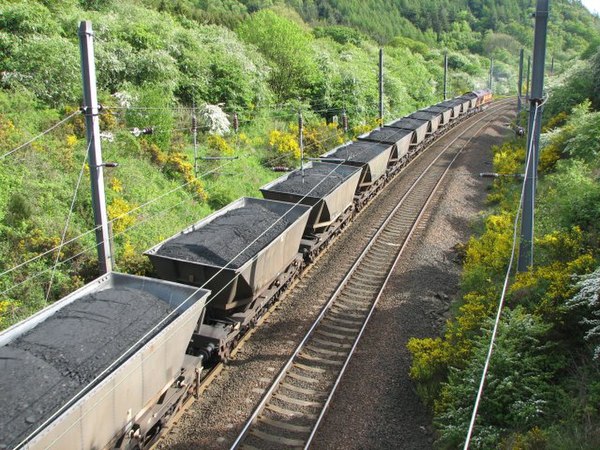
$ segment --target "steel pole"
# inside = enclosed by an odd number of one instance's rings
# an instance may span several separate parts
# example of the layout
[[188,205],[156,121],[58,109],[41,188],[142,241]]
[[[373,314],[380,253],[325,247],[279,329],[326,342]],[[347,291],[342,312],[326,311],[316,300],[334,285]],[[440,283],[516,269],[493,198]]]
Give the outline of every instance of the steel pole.
[[446,52],[444,55],[444,67],[443,96],[443,101],[447,100],[447,91],[448,71],[448,56]]
[[197,130],[197,118],[196,116],[195,101],[193,105],[192,116],[192,128],[193,136],[194,158],[194,173],[195,177],[198,177],[198,153]]
[[493,69],[494,61],[492,56],[490,59],[489,84],[488,82],[488,85],[489,89],[492,90],[493,90]]
[[299,144],[301,156],[301,168],[302,180],[304,183],[304,164],[303,166],[304,158],[304,154],[303,131],[303,119],[302,114],[300,108],[298,111],[298,126],[299,130],[298,133]]
[[538,0],[535,15],[535,30],[532,75],[532,83],[530,99],[527,156],[529,163],[526,169],[523,205],[523,215],[521,223],[521,235],[518,264],[518,272],[526,272],[533,264],[534,249],[533,248],[534,226],[535,193],[537,178],[537,167],[539,159],[539,139],[541,128],[541,119],[543,108],[543,94],[546,50],[547,26],[549,10],[549,0]]
[[97,99],[96,79],[92,25],[90,21],[82,21],[78,31],[80,46],[83,87],[83,110],[85,117],[87,142],[89,147],[88,158],[90,173],[93,211],[96,230],[96,238],[100,273],[106,273],[111,272],[113,268],[113,258],[110,243],[104,184],[99,121],[99,107]]
[[518,82],[518,86],[517,94],[518,92],[517,105],[517,127],[520,123],[520,116],[522,109],[522,92],[523,76],[524,54],[524,49],[520,49],[519,59]]
[[527,104],[529,102],[530,86],[530,80],[531,60],[531,56],[528,56],[527,65],[526,77],[526,81],[525,88],[526,88],[525,95],[525,100]]
[[383,125],[384,115],[384,102],[383,98],[384,94],[383,71],[383,48],[380,48],[379,53],[379,115],[380,125]]

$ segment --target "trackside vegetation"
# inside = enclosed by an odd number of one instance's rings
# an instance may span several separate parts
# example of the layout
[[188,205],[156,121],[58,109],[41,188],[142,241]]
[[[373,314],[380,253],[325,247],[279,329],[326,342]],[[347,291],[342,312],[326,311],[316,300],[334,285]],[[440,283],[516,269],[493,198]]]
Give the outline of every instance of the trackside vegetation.
[[[486,87],[492,56],[495,95],[515,95],[518,49],[532,50],[531,0],[0,0],[0,331],[12,325],[98,277],[84,118],[79,112],[82,100],[77,24],[84,19],[93,22],[104,161],[119,163],[103,171],[116,270],[144,276],[152,273],[144,251],[243,195],[260,196],[257,188],[281,175],[273,171],[299,167],[298,114],[303,116],[305,155],[314,157],[379,125],[377,60],[380,47],[384,49],[385,120],[393,119],[443,99],[443,56],[447,53],[450,70],[448,96]],[[536,231],[536,261],[531,271],[512,280],[472,448],[557,449],[600,449],[600,178],[600,21],[575,0],[552,0],[547,60],[555,59],[550,98],[546,106]],[[465,247],[461,297],[442,337],[411,340],[409,347],[414,357],[411,373],[424,401],[433,409],[439,448],[458,448],[464,438],[508,258],[519,189],[516,180],[499,179],[489,194],[490,209],[479,225],[481,232]],[[513,140],[494,150],[495,171],[515,174],[524,166],[524,142]],[[66,117],[64,124],[39,136]],[[342,126],[344,113],[348,120],[347,132]]]
[[[117,270],[144,275],[151,269],[141,252],[242,195],[259,195],[257,188],[278,176],[271,166],[298,167],[299,157],[297,114],[301,109],[305,124],[305,152],[314,157],[377,125],[377,57],[380,44],[367,34],[350,27],[322,22],[313,28],[301,11],[282,2],[270,3],[159,1],[0,0],[0,326],[4,329],[97,276],[95,250],[83,115],[76,115],[59,127],[12,154],[13,150],[79,109],[82,94],[77,26],[82,19],[93,22],[104,160],[118,163],[119,167],[105,170],[107,203]],[[442,47],[415,43],[417,47],[399,42],[386,47],[385,100],[386,118],[397,117],[440,100]],[[486,57],[464,54],[459,57],[470,66],[469,76],[456,67],[450,86],[451,95],[485,85]],[[193,147],[192,115],[197,117],[197,148]],[[231,161],[198,160],[194,157],[238,157]],[[345,110],[350,130],[346,134],[339,124]],[[236,134],[233,128],[234,112],[240,128]]]
[[[580,64],[560,79],[553,82],[549,94],[542,138],[535,235],[535,262],[530,270],[512,277],[478,416],[471,448],[566,449],[591,449],[600,447],[600,177],[600,113],[593,83],[598,79],[600,54]],[[511,251],[514,220],[522,185],[512,178],[502,178],[494,182],[488,197],[489,209],[479,226],[482,231],[465,246],[460,298],[441,338],[411,339],[409,348],[413,355],[411,374],[423,399],[433,409],[438,448],[461,448],[468,428]],[[510,140],[494,150],[494,168],[497,173],[523,173],[525,141]],[[591,80],[580,79],[585,72]]]

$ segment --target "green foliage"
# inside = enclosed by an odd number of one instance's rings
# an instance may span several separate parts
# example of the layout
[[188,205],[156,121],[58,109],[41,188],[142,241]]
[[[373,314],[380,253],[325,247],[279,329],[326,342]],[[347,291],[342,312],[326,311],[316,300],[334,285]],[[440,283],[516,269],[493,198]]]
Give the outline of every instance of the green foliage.
[[[294,167],[300,163],[301,151],[298,138],[299,134],[298,125],[294,123],[287,126],[287,130],[272,130],[269,134],[269,154],[266,159],[270,165],[281,165]],[[318,156],[339,145],[345,142],[343,131],[334,123],[327,124],[325,121],[317,121],[312,123],[307,122],[304,127],[303,134],[304,154],[305,158]]]
[[170,146],[174,124],[174,118],[169,108],[173,105],[171,93],[165,87],[148,85],[147,87],[141,88],[136,88],[132,86],[123,86],[131,89],[123,91],[123,95],[131,100],[131,106],[134,108],[126,110],[125,119],[128,127],[132,129],[136,127],[142,129],[152,127],[154,133],[146,138],[150,143],[158,145],[161,149],[166,151]]
[[595,359],[600,359],[600,269],[598,269],[590,274],[581,278],[575,287],[580,290],[568,302],[569,307],[583,312],[581,322],[587,328],[584,337],[589,341],[595,345],[594,356]]
[[578,62],[569,67],[557,80],[550,80],[550,96],[544,108],[544,117],[553,117],[562,112],[566,113],[570,113],[573,107],[587,99],[591,99],[593,94],[594,80],[592,69],[589,62]]
[[510,54],[517,54],[522,45],[512,36],[507,34],[490,32],[485,34],[482,45],[485,53],[491,56],[499,56],[503,55],[503,51],[506,51]]
[[37,2],[3,2],[2,8],[2,13],[0,16],[0,29],[5,30],[11,30],[11,32],[17,34],[53,33],[59,30],[58,25],[49,9],[45,6]]
[[[501,324],[493,354],[471,448],[571,448],[568,443],[577,443],[578,448],[595,448],[600,440],[599,415],[596,397],[600,371],[590,344],[597,345],[596,277],[592,275],[582,286],[582,294],[578,296],[574,281],[578,276],[592,272],[598,265],[600,234],[600,216],[597,208],[600,185],[597,178],[598,157],[595,153],[595,141],[600,135],[595,112],[589,112],[589,102],[575,108],[569,117],[562,113],[549,123],[554,129],[544,136],[545,148],[550,150],[548,169],[551,173],[540,180],[538,186],[534,264],[527,272],[518,273],[509,286]],[[514,178],[495,180],[490,198],[496,210],[486,218],[483,234],[470,240],[467,248],[461,284],[463,295],[441,338],[412,339],[407,346],[413,355],[411,374],[424,401],[434,408],[439,448],[457,448],[464,440],[489,340],[488,328],[495,314],[512,246],[514,212],[522,187]],[[503,173],[519,173],[524,165],[523,142],[513,141],[494,149],[494,170]]]
[[572,157],[590,163],[596,161],[600,155],[600,144],[598,141],[598,136],[600,133],[600,114],[599,112],[584,115],[574,128],[572,137],[567,140],[564,151]]
[[[553,400],[557,395],[553,377],[565,362],[552,357],[552,343],[547,343],[547,335],[550,327],[538,318],[519,308],[506,312],[499,326],[495,349],[491,359],[485,389],[485,397],[478,411],[477,422],[470,447],[476,449],[496,448],[497,444],[510,432],[525,432],[543,424],[549,417]],[[476,339],[474,354],[465,368],[451,371],[448,382],[444,384],[441,396],[437,406],[436,425],[439,432],[438,445],[442,448],[459,448],[464,441],[489,344],[490,333],[486,332]],[[488,320],[483,327],[489,330],[493,324]]]
[[543,186],[541,191],[539,208],[543,211],[544,217],[540,225],[547,229],[553,227],[568,228],[573,225],[578,225],[588,231],[597,230],[600,223],[600,209],[598,205],[600,198],[600,187],[591,172],[589,167],[580,161],[559,161],[557,172],[549,176],[547,185]]
[[264,10],[254,14],[239,27],[238,32],[245,41],[257,46],[258,48],[273,65],[273,70],[269,78],[271,87],[276,95],[281,100],[288,100],[309,95],[310,86],[318,79],[318,72],[311,46],[311,36],[296,23],[291,20],[283,18],[268,10]]
[[428,46],[425,43],[417,41],[407,37],[401,36],[397,36],[388,44],[392,47],[401,48],[405,48],[409,49],[413,53],[418,53],[422,55],[427,55],[430,51]]
[[443,36],[443,42],[446,47],[455,50],[464,50],[473,48],[478,45],[482,37],[480,33],[473,32],[468,21],[464,20],[452,22],[451,28]]
[[2,62],[2,69],[5,73],[2,78],[3,86],[14,89],[25,88],[34,93],[40,99],[54,106],[70,103],[76,103],[81,95],[81,82],[79,68],[79,51],[77,46],[69,40],[60,36],[47,37],[39,35],[35,35],[25,40],[21,40],[16,37],[11,38],[11,58]]
[[360,45],[366,38],[364,35],[355,29],[344,26],[328,26],[326,27],[314,27],[313,33],[316,38],[330,38],[339,44],[343,45],[348,44]]
[[456,71],[462,71],[472,75],[481,74],[481,68],[475,58],[470,57],[466,55],[458,53],[450,53],[448,56],[448,65],[449,69]]

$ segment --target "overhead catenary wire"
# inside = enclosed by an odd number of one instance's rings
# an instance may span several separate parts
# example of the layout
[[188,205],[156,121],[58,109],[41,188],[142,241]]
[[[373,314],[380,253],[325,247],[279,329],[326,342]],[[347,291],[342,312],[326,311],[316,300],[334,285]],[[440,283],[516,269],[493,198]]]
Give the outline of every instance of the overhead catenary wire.
[[[111,224],[125,217],[142,208],[147,207],[161,199],[185,187],[194,181],[192,180],[169,191],[147,202],[112,219],[107,223]],[[155,218],[162,216],[165,211],[169,211],[191,199],[185,199],[175,205],[162,210],[151,216],[149,216],[138,222],[117,233],[113,234],[113,238],[124,234],[134,228],[136,228],[141,224]],[[0,273],[0,277],[4,276],[24,266],[58,250],[60,246],[57,246],[49,250],[28,260],[23,262],[12,268]],[[53,269],[49,268],[39,272],[25,279],[5,290],[0,293],[0,297],[27,283],[36,279],[52,270]],[[95,249],[105,241],[101,241],[86,248],[80,252],[56,264],[56,266],[60,266],[69,262]],[[233,162],[233,160],[229,160],[217,167],[203,173],[197,178],[201,178],[217,172]],[[62,247],[95,232],[98,227],[95,227],[63,243]],[[273,162],[288,156],[287,155],[282,155],[273,160]]]
[[[116,360],[93,380],[79,393],[70,400],[21,442],[16,448],[20,448],[28,442],[32,437],[66,410],[91,389],[95,383],[99,381],[121,363],[126,356],[147,339],[168,320],[181,309],[201,290],[206,286],[224,270],[225,270],[240,256],[253,245],[274,226],[291,212],[322,183],[341,166],[343,165],[344,161],[338,164],[333,166],[332,170],[326,175],[299,200],[291,205],[286,212],[229,261],[226,265],[219,269],[215,274],[199,287],[152,329],[148,332],[127,350]],[[234,277],[216,293],[213,293],[213,298],[229,286],[235,279]],[[122,377],[121,381],[104,395],[108,395],[126,379],[126,377]],[[71,428],[78,423],[75,422],[59,436],[58,436],[54,442],[58,440]],[[86,410],[83,414],[85,415],[94,408],[93,407]],[[132,372],[140,366],[132,367]],[[98,399],[96,403],[97,404],[103,399]],[[204,305],[210,304],[210,301]]]
[[[284,116],[294,114],[297,110],[297,105],[292,104],[289,104],[278,107],[272,107],[260,105],[251,108],[235,107],[222,107],[223,111],[230,114],[236,113],[245,115],[256,114],[265,111],[270,111],[278,113],[270,116]],[[198,110],[198,107],[185,107],[181,106],[169,107],[118,106],[117,106],[103,106],[101,114],[105,114],[109,111],[150,111],[177,112],[192,113]],[[325,103],[315,105],[309,104],[305,105],[307,111],[312,113],[341,111],[345,108],[341,106],[328,105]]]
[[[231,259],[226,265],[221,268],[201,286],[199,287],[180,304],[176,307],[157,324],[136,342],[125,351],[113,363],[94,378],[86,387],[67,402],[56,412],[18,444],[16,448],[22,448],[29,440],[71,406],[89,390],[93,386],[107,374],[119,366],[124,358],[133,351],[141,344],[146,341],[159,329],[176,314],[188,304],[192,298],[221,273],[225,270],[240,256],[253,245],[272,228],[294,210],[307,196],[330,176],[342,163],[335,166],[330,172],[305,195],[297,202],[291,205],[286,212],[275,221],[249,244]],[[235,279],[231,279],[218,293],[214,294],[215,296],[230,285]],[[113,386],[108,392],[112,392],[117,386]],[[70,430],[66,429],[63,434]],[[56,438],[60,439],[62,435]]]
[[69,211],[67,217],[64,229],[62,234],[60,243],[58,247],[57,252],[46,294],[44,302],[44,306],[47,305],[51,290],[54,279],[56,269],[64,243],[66,235],[70,222],[71,217],[74,209],[75,203],[83,175],[85,171],[85,167],[87,162],[88,157],[88,153],[91,146],[91,140],[90,142],[84,156],[81,168],[74,191]]
[[40,138],[46,135],[63,124],[68,121],[76,115],[81,114],[81,110],[76,110],[63,119],[56,123],[46,130],[40,133],[31,139],[8,152],[0,156],[0,159],[3,159],[8,156],[26,147],[34,142]]
[[[464,450],[468,450],[472,436],[479,407],[483,394],[485,382],[489,368],[502,313],[511,273],[514,262],[516,251],[516,246],[518,231],[518,224],[523,203],[525,192],[526,184],[523,182],[520,198],[515,217],[513,228],[513,238],[511,254],[501,293],[493,328],[487,353],[471,417],[464,446]],[[531,156],[533,149],[527,156],[525,167],[525,174],[530,166],[533,162]],[[537,117],[538,111],[544,102],[537,105],[534,114],[534,122]],[[533,138],[533,132],[530,137],[530,148],[532,148]]]

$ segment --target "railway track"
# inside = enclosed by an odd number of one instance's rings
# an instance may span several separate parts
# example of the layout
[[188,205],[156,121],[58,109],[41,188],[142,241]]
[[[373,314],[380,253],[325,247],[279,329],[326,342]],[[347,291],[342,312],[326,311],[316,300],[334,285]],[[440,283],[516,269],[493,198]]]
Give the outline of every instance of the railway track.
[[[280,448],[285,446],[308,448],[323,417],[358,342],[397,262],[443,179],[464,147],[496,118],[497,113],[508,105],[507,101],[500,101],[489,108],[481,117],[475,116],[465,123],[468,127],[442,148],[424,172],[419,175],[384,221],[338,287],[298,347],[280,372],[231,448]],[[473,129],[477,130],[469,139],[460,139]]]

